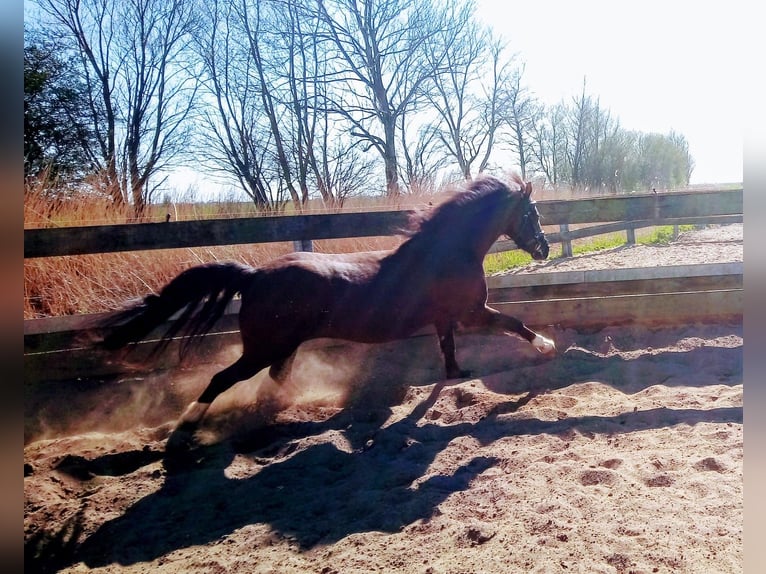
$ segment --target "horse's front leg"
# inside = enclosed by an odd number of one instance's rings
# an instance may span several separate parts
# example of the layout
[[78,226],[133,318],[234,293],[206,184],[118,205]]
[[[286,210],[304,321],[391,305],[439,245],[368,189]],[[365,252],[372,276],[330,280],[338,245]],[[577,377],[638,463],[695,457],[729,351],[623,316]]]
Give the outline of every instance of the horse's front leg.
[[461,370],[456,360],[456,349],[454,337],[454,333],[456,325],[454,321],[436,322],[436,328],[440,346],[444,359],[446,375],[448,379],[463,378],[470,376],[470,372]]
[[531,343],[535,349],[544,354],[554,353],[556,349],[554,341],[544,336],[529,329],[523,322],[516,318],[502,313],[486,305],[481,309],[469,314],[463,322],[466,325],[480,327],[507,332],[514,333],[520,336]]

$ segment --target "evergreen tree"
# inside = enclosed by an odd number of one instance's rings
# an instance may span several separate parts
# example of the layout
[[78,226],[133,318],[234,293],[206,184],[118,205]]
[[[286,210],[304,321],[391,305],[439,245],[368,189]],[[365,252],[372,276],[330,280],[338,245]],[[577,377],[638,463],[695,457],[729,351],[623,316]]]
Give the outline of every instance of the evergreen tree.
[[33,42],[24,46],[24,177],[37,177],[46,172],[51,177],[67,180],[79,179],[92,169],[91,148],[94,140],[87,113],[88,107],[87,93],[73,66],[51,42]]

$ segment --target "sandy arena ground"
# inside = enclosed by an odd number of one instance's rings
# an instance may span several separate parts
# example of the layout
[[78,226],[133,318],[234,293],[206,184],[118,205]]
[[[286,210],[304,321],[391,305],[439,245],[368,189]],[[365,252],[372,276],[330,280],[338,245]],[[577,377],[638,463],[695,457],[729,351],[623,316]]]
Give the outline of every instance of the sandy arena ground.
[[[432,574],[531,572],[636,573],[742,572],[743,341],[741,324],[696,325],[659,329],[621,327],[585,334],[570,330],[549,330],[559,349],[553,358],[542,357],[517,338],[474,334],[457,337],[458,358],[474,375],[468,380],[442,381],[439,347],[432,336],[379,346],[346,345],[300,352],[292,382],[281,389],[262,375],[231,390],[215,403],[200,435],[205,444],[191,457],[165,457],[164,444],[175,416],[206,384],[212,374],[237,356],[238,349],[224,349],[218,362],[107,383],[61,383],[25,427],[25,572],[295,573],[338,574],[381,572]],[[523,272],[742,261],[742,225],[685,233],[669,247],[632,246],[598,254],[534,264]]]

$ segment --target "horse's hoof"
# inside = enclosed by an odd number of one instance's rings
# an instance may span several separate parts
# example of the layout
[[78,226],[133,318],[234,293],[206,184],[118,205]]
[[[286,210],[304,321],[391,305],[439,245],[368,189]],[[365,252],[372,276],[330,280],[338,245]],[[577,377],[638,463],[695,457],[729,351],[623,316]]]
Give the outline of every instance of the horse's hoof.
[[165,449],[167,453],[171,453],[186,452],[198,446],[198,442],[195,436],[196,427],[189,425],[181,424],[170,434],[167,440]]
[[454,370],[456,371],[451,371],[447,373],[447,380],[456,379],[463,379],[472,377],[472,372],[468,370]]
[[546,355],[555,353],[556,347],[554,341],[543,336],[538,334],[532,341],[533,347],[541,353]]

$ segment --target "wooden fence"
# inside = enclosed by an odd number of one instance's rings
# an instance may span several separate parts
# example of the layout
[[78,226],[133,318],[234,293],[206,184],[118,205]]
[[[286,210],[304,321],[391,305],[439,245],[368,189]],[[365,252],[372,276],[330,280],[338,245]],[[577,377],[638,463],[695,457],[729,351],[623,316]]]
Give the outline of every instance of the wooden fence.
[[[520,275],[516,274],[487,279],[493,306],[518,317],[535,327],[554,326],[587,328],[628,323],[653,324],[741,319],[743,306],[742,263]],[[395,234],[406,223],[409,211],[289,216],[242,219],[50,229],[25,230],[25,257],[40,257],[148,249],[159,249],[258,242],[306,240]],[[742,189],[727,191],[681,192],[570,200],[540,201],[537,205],[546,226],[559,225],[561,231],[546,234],[550,242],[568,242],[574,239],[625,230],[629,237],[636,228],[669,224],[742,222]],[[71,316],[24,321],[25,380],[29,381],[69,379],[81,376],[105,376],[119,371],[125,367],[90,348],[81,341],[83,330],[95,316]],[[199,351],[204,355],[225,342],[238,340],[236,321],[238,302],[234,301],[228,312]],[[176,356],[172,346],[156,366],[173,366]],[[511,241],[499,241],[492,251],[516,248]],[[148,344],[134,354],[139,364]],[[568,225],[599,224],[568,231]]]
[[[265,217],[58,228],[30,229],[24,231],[24,257],[29,258],[113,252],[259,243],[395,235],[405,226],[411,210]],[[740,221],[743,210],[743,189],[695,192],[676,192],[652,194],[639,194],[571,200],[538,201],[538,208],[545,226],[565,226],[559,233],[548,236],[552,243],[621,230],[673,223],[677,224]],[[605,227],[600,225],[592,230],[567,231],[570,225],[608,223]],[[504,249],[513,247],[506,241]]]

